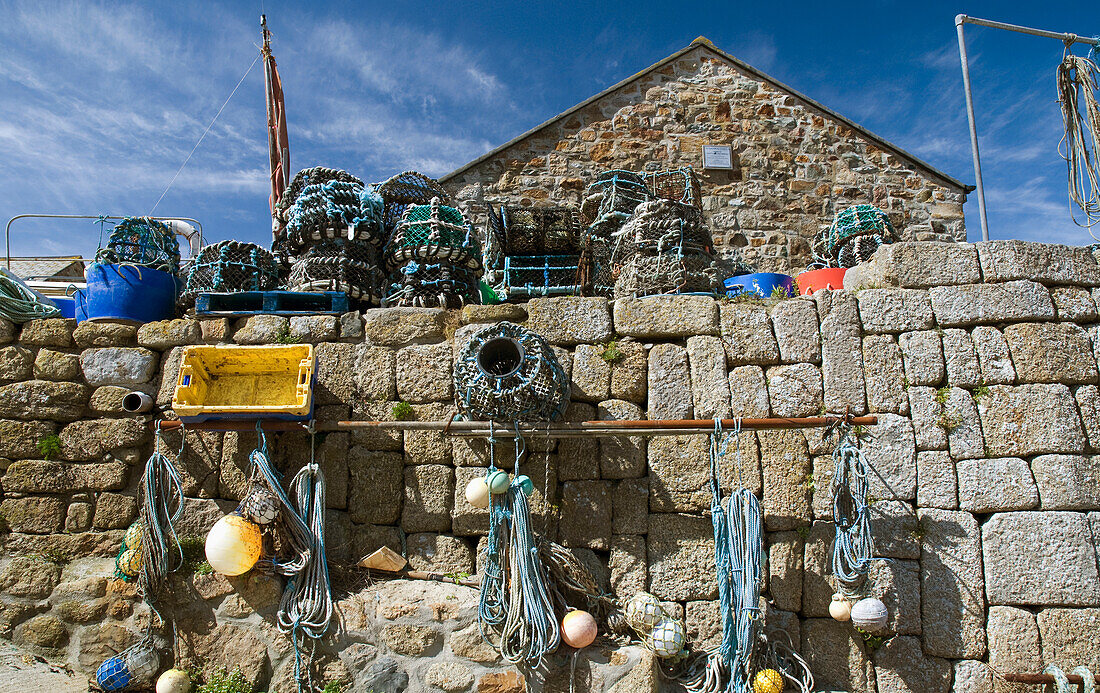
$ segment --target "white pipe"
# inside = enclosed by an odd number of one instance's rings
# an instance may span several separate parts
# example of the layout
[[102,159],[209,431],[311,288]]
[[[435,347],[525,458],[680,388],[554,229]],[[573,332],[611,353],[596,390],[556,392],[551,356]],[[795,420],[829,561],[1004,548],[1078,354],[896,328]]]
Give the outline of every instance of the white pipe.
[[152,409],[155,403],[153,399],[149,394],[138,391],[132,391],[124,396],[122,400],[122,406],[123,410],[129,413],[143,413]]
[[982,241],[989,241],[989,234],[985,198],[975,117],[963,26],[966,16],[961,14],[956,17],[956,23],[961,63],[962,67],[965,97],[972,151],[972,158],[975,172]]

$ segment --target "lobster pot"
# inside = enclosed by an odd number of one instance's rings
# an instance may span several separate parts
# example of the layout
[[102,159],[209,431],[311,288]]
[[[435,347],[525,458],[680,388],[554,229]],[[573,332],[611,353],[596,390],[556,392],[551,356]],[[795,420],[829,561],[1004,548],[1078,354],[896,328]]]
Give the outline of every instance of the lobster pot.
[[181,297],[181,303],[186,306],[192,305],[198,293],[227,293],[247,291],[267,291],[279,288],[278,269],[274,258],[268,250],[255,244],[235,241],[222,241],[202,248],[191,267],[184,293]]
[[578,278],[579,255],[538,255],[532,256],[510,255],[505,257],[503,291],[507,298],[525,298],[561,295],[575,295],[579,293]]
[[828,267],[851,267],[869,259],[877,248],[897,241],[899,237],[886,212],[872,205],[860,204],[848,208],[838,213],[832,225],[818,234],[811,245],[816,264]]
[[103,264],[139,265],[174,275],[179,275],[180,263],[180,255],[178,243],[175,235],[169,227],[161,221],[148,218],[129,217],[123,220],[110,231],[106,244],[96,253],[96,262]]
[[376,304],[380,302],[383,277],[378,261],[378,248],[366,242],[335,239],[320,242],[312,246],[294,260],[287,282],[288,290],[313,292],[334,291],[343,292],[353,299],[367,303]]
[[378,245],[384,240],[381,225],[381,200],[363,187],[363,182],[345,171],[321,167],[314,167],[298,171],[276,209],[276,216],[282,223],[282,227],[276,234],[276,245],[289,256],[294,256],[317,242],[339,238],[364,241]]
[[407,171],[396,175],[372,187],[383,200],[383,223],[386,234],[392,232],[409,206],[428,204],[435,197],[444,202],[450,202],[450,196],[436,180],[415,171]]
[[719,273],[710,255],[696,252],[682,255],[668,254],[650,255],[637,253],[632,256],[620,267],[614,285],[614,295],[616,299],[651,295],[696,293],[715,294],[719,286]]
[[639,204],[649,201],[653,197],[641,174],[623,170],[612,170],[601,173],[588,187],[581,211],[584,217],[591,221],[589,232],[608,238],[621,227]]
[[503,228],[505,255],[579,255],[580,249],[582,224],[579,212],[572,207],[528,207],[503,205],[500,216]]
[[699,208],[701,204],[701,190],[699,181],[692,167],[688,166],[680,168],[663,170],[644,174],[644,180],[654,197],[673,201]]
[[615,281],[615,271],[611,263],[612,249],[612,241],[590,233],[585,236],[584,246],[579,261],[579,283],[585,295],[612,297]]
[[674,254],[709,253],[713,243],[710,232],[704,224],[701,211],[688,205],[667,200],[656,200],[639,205],[630,219],[621,229],[619,249],[623,251],[633,251],[651,254]]
[[432,263],[420,261],[410,261],[396,270],[392,275],[386,296],[382,302],[384,306],[460,308],[464,305],[479,302],[479,286],[478,271],[448,263]]
[[440,198],[433,198],[429,205],[415,205],[408,207],[394,230],[384,252],[387,268],[395,268],[412,260],[455,264],[474,270],[481,269],[481,249],[476,235],[464,216],[457,209],[442,204]]
[[507,422],[526,421],[550,421],[560,418],[569,402],[569,380],[546,340],[537,334],[509,321],[484,327],[473,335],[459,353],[454,370],[454,389],[457,408],[465,419]]
[[145,687],[152,683],[153,679],[160,667],[160,658],[151,639],[147,637],[134,645],[102,663],[96,673],[96,683],[104,692],[126,691]]

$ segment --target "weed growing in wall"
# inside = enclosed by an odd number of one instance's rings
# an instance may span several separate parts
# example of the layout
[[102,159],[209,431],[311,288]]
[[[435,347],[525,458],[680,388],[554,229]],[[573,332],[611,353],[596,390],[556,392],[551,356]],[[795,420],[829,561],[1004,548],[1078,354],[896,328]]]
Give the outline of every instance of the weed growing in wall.
[[600,357],[607,363],[612,364],[620,362],[624,357],[624,355],[617,345],[617,342],[613,340],[602,346]]
[[50,460],[54,459],[60,454],[61,450],[60,439],[56,434],[49,434],[44,436],[37,442],[36,447],[43,460]]
[[407,402],[402,401],[393,405],[391,412],[395,420],[400,421],[411,420],[414,415],[413,407]]

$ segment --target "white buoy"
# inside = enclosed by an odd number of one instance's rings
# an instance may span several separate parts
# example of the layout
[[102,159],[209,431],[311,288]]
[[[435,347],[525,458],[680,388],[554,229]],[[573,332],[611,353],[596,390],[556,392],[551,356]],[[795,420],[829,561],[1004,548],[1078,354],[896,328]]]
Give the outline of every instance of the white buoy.
[[251,570],[261,555],[262,545],[262,538],[259,526],[237,515],[227,515],[219,520],[208,533],[205,544],[205,552],[208,562],[216,572],[229,576],[241,575]]
[[841,622],[845,622],[850,620],[851,616],[852,607],[850,603],[841,593],[835,593],[829,606],[829,612],[831,617],[835,620]]
[[565,644],[576,649],[581,649],[588,646],[595,640],[598,630],[597,624],[594,618],[589,612],[581,610],[574,610],[566,614],[561,625],[561,637]]
[[465,489],[465,497],[468,503],[476,508],[483,509],[488,507],[490,503],[490,492],[484,476],[479,476],[470,480]]
[[156,685],[156,693],[189,693],[191,689],[191,683],[189,675],[186,672],[179,669],[170,669],[163,673],[158,679]]
[[881,631],[885,628],[888,618],[888,612],[884,603],[876,598],[870,597],[858,601],[851,609],[851,620],[854,625],[870,633],[876,633]]

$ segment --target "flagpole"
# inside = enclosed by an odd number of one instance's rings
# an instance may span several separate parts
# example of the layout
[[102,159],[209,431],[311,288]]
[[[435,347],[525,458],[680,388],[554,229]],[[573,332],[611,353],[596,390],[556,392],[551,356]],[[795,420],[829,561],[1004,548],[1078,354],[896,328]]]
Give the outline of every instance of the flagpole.
[[279,223],[275,216],[274,206],[278,201],[278,182],[275,177],[279,174],[281,158],[278,139],[276,117],[273,96],[273,77],[272,66],[273,58],[270,47],[270,33],[267,27],[266,14],[261,14],[262,42],[262,53],[264,61],[265,89],[265,95],[269,149],[269,164],[270,172],[269,179],[271,191],[270,201],[272,216],[272,229],[273,237],[277,232]]

